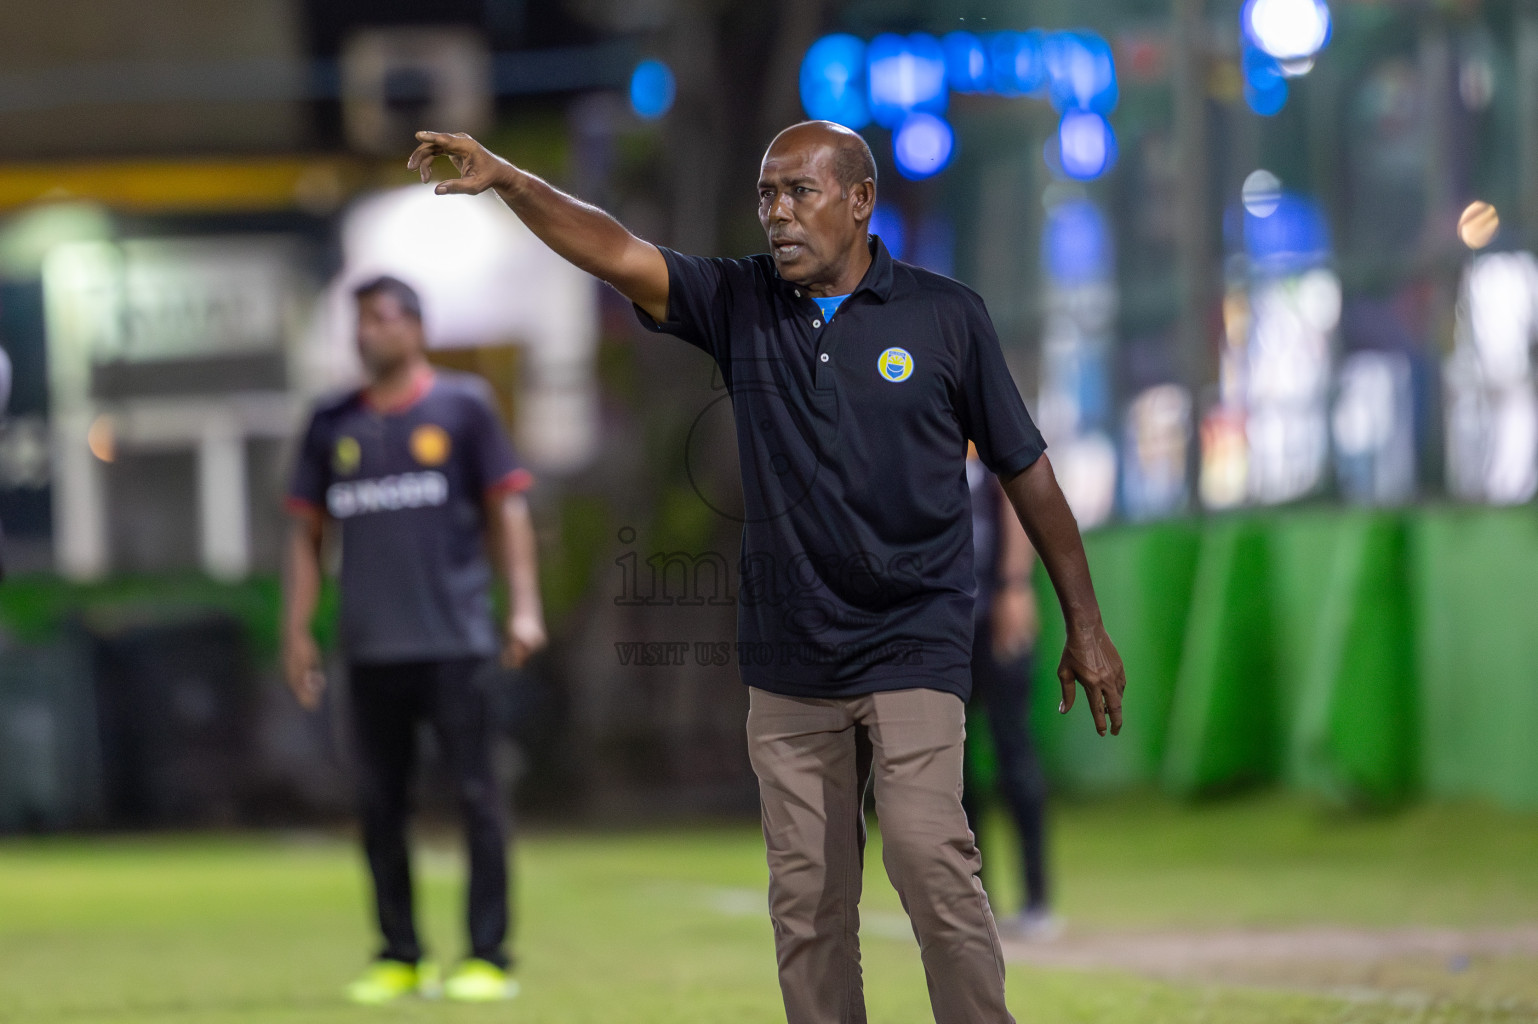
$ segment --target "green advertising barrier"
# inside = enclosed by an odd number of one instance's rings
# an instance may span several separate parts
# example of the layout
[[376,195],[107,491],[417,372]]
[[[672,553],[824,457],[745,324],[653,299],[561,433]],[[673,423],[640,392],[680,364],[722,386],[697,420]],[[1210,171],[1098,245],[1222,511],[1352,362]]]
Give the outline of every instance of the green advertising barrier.
[[1174,794],[1192,797],[1278,783],[1344,805],[1390,806],[1420,794],[1491,799],[1516,808],[1538,806],[1538,517],[1528,510],[1434,508],[1392,512],[1315,508],[1109,530],[1085,538],[1106,623],[1127,665],[1126,726],[1117,740],[1098,738],[1081,703],[1067,719],[1057,715],[1056,662],[1064,636],[1047,581],[1038,580],[1044,613],[1033,717],[1048,772],[1059,786],[1080,791],[1106,791],[1156,783]]
[[1419,739],[1420,777],[1427,793],[1438,796],[1482,796],[1510,806],[1538,808],[1538,518],[1533,509],[1485,510],[1442,508],[1417,514],[1410,526],[1417,636],[1416,655],[1421,709]]

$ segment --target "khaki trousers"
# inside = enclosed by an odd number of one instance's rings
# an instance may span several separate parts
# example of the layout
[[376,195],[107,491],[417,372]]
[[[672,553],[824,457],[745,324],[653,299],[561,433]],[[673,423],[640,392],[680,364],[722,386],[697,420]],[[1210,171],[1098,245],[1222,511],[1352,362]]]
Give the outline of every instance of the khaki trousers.
[[747,731],[751,760],[758,778],[770,876],[769,900],[783,997],[789,1024],[865,1024],[858,932],[865,829],[863,809],[865,787],[873,776],[885,868],[908,915],[921,952],[936,1024],[1014,1024],[1004,1000],[1004,968],[996,925],[979,877],[981,858],[961,805],[964,705],[958,697],[937,690],[913,689],[834,699],[790,698],[754,688],[751,692]]

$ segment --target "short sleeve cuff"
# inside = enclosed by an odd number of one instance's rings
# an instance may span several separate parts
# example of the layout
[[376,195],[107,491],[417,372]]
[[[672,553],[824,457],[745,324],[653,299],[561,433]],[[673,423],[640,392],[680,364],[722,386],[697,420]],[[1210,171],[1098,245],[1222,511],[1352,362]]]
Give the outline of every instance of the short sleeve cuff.
[[534,475],[525,468],[518,468],[506,474],[487,488],[486,492],[488,496],[499,496],[526,492],[534,485]]
[[989,468],[1001,479],[1011,478],[1033,465],[1045,452],[1046,446],[1045,441],[1021,446],[998,460]]
[[325,511],[318,503],[308,498],[296,495],[287,495],[284,499],[284,507],[287,513],[295,518],[306,519],[323,516]]
[[676,254],[665,246],[657,246],[667,267],[669,280],[669,291],[667,315],[668,320],[658,321],[638,305],[633,303],[633,309],[642,327],[651,332],[673,335],[680,335],[686,330],[685,325],[676,313],[676,301],[680,278],[676,265]]

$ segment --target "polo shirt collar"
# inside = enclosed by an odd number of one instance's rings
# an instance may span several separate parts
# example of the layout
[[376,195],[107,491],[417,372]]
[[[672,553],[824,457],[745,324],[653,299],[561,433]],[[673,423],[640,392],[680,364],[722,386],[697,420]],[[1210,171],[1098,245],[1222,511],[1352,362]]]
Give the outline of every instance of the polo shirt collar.
[[[860,282],[849,295],[853,296],[863,291],[869,291],[880,301],[885,302],[890,298],[893,285],[893,259],[879,236],[873,234],[868,236],[868,243],[872,256],[872,262]],[[795,287],[792,283],[780,278],[782,286],[788,289]]]

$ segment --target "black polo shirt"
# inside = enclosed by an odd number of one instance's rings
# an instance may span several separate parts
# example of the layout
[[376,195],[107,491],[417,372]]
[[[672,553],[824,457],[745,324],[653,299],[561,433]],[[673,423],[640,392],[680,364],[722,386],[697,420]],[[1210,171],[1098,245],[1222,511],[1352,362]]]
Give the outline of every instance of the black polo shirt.
[[738,660],[745,683],[789,696],[829,697],[925,687],[968,696],[974,589],[970,506],[965,471],[968,438],[991,471],[1008,477],[1030,466],[1046,448],[1007,370],[994,329],[979,296],[956,281],[892,259],[878,237],[871,236],[873,264],[830,323],[805,291],[780,278],[768,254],[742,259],[701,258],[662,249],[670,274],[668,321],[660,325],[637,309],[647,328],[677,335],[714,356],[733,401],[746,509],[740,564]]

